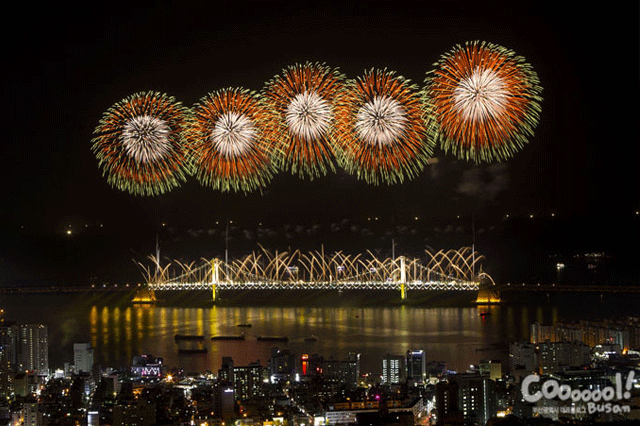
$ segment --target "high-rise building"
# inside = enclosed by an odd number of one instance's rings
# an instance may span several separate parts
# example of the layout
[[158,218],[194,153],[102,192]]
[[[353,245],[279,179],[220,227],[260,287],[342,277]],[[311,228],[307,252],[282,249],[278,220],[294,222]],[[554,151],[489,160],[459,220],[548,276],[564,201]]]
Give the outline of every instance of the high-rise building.
[[358,384],[358,379],[360,375],[360,353],[349,353],[346,360],[340,363],[340,381],[345,384],[355,386]]
[[408,350],[406,354],[407,379],[411,379],[416,385],[420,385],[425,383],[427,375],[426,372],[426,362],[424,350]]
[[25,324],[19,326],[19,350],[20,354],[19,358],[20,368],[22,370],[36,371],[37,374],[42,375],[48,374],[48,349],[47,326],[40,324]]
[[360,353],[349,353],[346,360],[336,360],[331,357],[327,360],[323,359],[321,364],[322,376],[325,381],[332,381],[351,387],[356,387],[358,383],[358,379],[360,374]]
[[459,390],[458,383],[442,381],[435,384],[436,402],[436,426],[449,425],[462,425],[464,421],[463,415],[458,406]]
[[544,342],[539,345],[539,354],[538,361],[540,374],[546,374],[553,373],[571,367],[581,367],[589,364],[591,360],[591,348],[583,342]]
[[269,363],[269,373],[270,381],[274,382],[282,380],[289,380],[292,372],[295,368],[295,358],[288,349],[281,350],[277,348],[272,348],[271,353],[271,357]]
[[16,362],[16,351],[18,340],[18,325],[3,324],[0,328],[0,398],[4,399],[10,395],[12,391],[12,377],[14,372],[17,367]]
[[502,368],[501,361],[488,359],[484,359],[480,361],[479,368],[480,374],[489,376],[489,379],[496,381],[502,379]]
[[460,374],[456,376],[455,380],[459,387],[459,396],[458,401],[459,407],[464,416],[465,422],[470,422],[485,425],[489,419],[497,415],[496,401],[495,382],[485,377],[472,374]]
[[216,384],[214,391],[214,405],[216,416],[221,417],[226,420],[232,419],[235,415],[235,399],[233,386],[229,384],[224,384],[220,382]]
[[3,349],[4,355],[9,363],[12,371],[17,371],[18,365],[18,357],[17,357],[19,345],[19,327],[16,323],[10,324],[5,321],[4,320],[0,326],[0,345]]
[[222,363],[221,368],[218,373],[218,381],[221,383],[233,384],[234,380],[234,363],[232,357],[222,357]]
[[28,401],[23,403],[22,407],[23,417],[23,421],[22,425],[27,426],[36,426],[42,424],[39,420],[38,404],[35,400],[33,401]]
[[74,343],[74,361],[75,369],[76,373],[91,373],[93,365],[93,349],[89,343]]
[[7,347],[0,345],[0,399],[4,400],[11,395],[12,387],[12,374],[9,359],[8,361]]
[[535,322],[530,325],[531,330],[530,335],[530,339],[531,343],[535,344],[540,343],[546,341],[556,341],[556,331],[554,326],[550,325],[544,325],[538,322]]
[[382,362],[382,384],[397,384],[401,383],[405,381],[405,364],[404,366],[405,358],[400,355],[392,355],[388,354],[383,357]]
[[236,399],[245,400],[250,399],[261,395],[262,386],[263,368],[258,361],[255,361],[246,366],[237,366],[233,367],[233,386]]
[[537,367],[537,357],[535,351],[535,345],[527,342],[514,342],[510,344],[510,370],[511,374],[518,379],[520,379],[536,371]]

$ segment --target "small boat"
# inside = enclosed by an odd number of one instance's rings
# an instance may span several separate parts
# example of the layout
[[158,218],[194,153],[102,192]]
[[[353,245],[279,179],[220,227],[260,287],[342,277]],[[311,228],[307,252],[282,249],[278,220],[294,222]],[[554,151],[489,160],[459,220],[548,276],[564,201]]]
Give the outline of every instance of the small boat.
[[202,335],[188,335],[176,334],[174,338],[176,340],[204,340],[204,336]]
[[250,323],[240,323],[242,324],[237,324],[238,327],[252,327],[252,324]]
[[257,336],[257,340],[260,341],[273,341],[288,342],[288,337],[284,336]]
[[239,335],[223,335],[213,336],[212,335],[211,340],[245,340],[245,336],[246,335],[243,334]]
[[482,317],[489,316],[492,314],[489,312],[484,312],[484,311],[480,313],[481,318]]
[[306,342],[313,342],[317,341],[317,337],[315,335],[311,335],[313,336],[307,337],[303,340]]
[[180,348],[178,351],[179,354],[202,354],[207,353],[207,349],[204,347],[202,348]]

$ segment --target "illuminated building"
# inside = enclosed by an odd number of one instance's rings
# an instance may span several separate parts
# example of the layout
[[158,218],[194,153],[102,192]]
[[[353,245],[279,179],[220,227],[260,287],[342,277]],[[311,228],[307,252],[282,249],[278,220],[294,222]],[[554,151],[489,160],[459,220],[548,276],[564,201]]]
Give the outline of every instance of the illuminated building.
[[218,382],[223,383],[234,384],[234,363],[232,357],[222,357],[222,363],[221,368],[218,372]]
[[530,339],[531,343],[537,344],[546,341],[556,342],[555,326],[545,325],[536,322],[531,324],[531,328]]
[[357,386],[357,382],[360,375],[360,353],[349,353],[347,357],[346,361],[341,361],[339,365],[339,382],[349,385]]
[[269,363],[269,377],[271,382],[274,382],[282,380],[289,380],[292,372],[295,367],[295,361],[294,357],[288,349],[281,350],[277,348],[273,348],[271,351],[271,357]]
[[309,372],[309,355],[307,354],[303,354],[301,357],[301,372],[303,376],[306,376]]
[[539,370],[540,374],[547,374],[559,371],[571,367],[577,367],[589,365],[591,361],[591,348],[583,343],[575,342],[544,342],[538,345],[539,349],[539,354],[538,358]]
[[536,323],[531,324],[531,343],[541,343],[545,341],[554,342],[568,341],[570,342],[575,341],[582,342],[591,347],[594,347],[601,344],[618,344],[621,350],[627,350],[633,347],[640,346],[640,325],[637,319],[632,317],[622,320],[588,321],[584,320],[577,323],[558,323],[553,326]]
[[48,375],[48,349],[47,326],[40,324],[25,324],[19,326],[19,346],[20,354],[19,361],[21,370],[36,371],[38,375]]
[[233,387],[236,399],[245,400],[253,398],[261,395],[263,368],[258,361],[250,363],[248,366],[241,366],[233,367]]
[[215,388],[214,399],[214,406],[216,415],[226,420],[231,419],[235,417],[235,399],[233,386],[225,383],[218,383]]
[[31,401],[23,403],[22,408],[23,416],[24,420],[22,425],[27,426],[36,426],[42,424],[42,423],[39,419],[38,407],[38,403],[34,401],[32,402]]
[[330,361],[325,361],[323,357],[316,354],[310,356],[307,354],[302,354],[300,358],[299,368],[295,370],[298,371],[301,379],[308,378],[320,377],[324,377],[324,370],[327,365],[331,370]]
[[150,376],[151,377],[157,377],[162,375],[163,359],[161,358],[154,358],[148,355],[143,355],[139,356],[133,356],[133,364],[131,368],[131,373],[134,375],[144,377]]
[[16,352],[18,329],[17,325],[5,326],[0,327],[0,398],[4,399],[10,396],[12,391],[12,377],[14,369],[16,366]]
[[455,380],[459,388],[459,395],[458,400],[459,408],[462,412],[466,422],[476,422],[483,425],[491,418],[497,415],[495,386],[495,382],[489,379],[475,375],[470,375],[462,374],[456,376]]
[[0,328],[0,345],[3,349],[3,355],[9,363],[11,371],[15,372],[18,366],[18,360],[17,356],[19,343],[19,326],[16,324],[7,324],[7,322],[3,322],[3,324]]
[[234,360],[230,357],[223,357],[221,367],[218,371],[218,383],[222,386],[227,386],[232,388],[235,400],[247,400],[261,395],[264,368],[258,361],[253,362],[246,366],[234,366]]
[[406,357],[407,379],[412,379],[415,385],[421,385],[425,383],[426,377],[426,362],[424,350],[407,350]]
[[342,384],[351,387],[357,386],[360,369],[360,353],[349,353],[346,360],[337,360],[332,357],[325,359],[322,356],[303,354],[300,359],[300,365],[297,369],[301,379],[321,376],[325,382],[332,382]]
[[92,371],[93,363],[93,349],[89,343],[74,343],[74,364],[76,373],[89,373]]
[[405,364],[404,366],[405,358],[400,355],[392,355],[388,354],[382,358],[382,384],[397,384],[401,383],[405,381]]
[[500,380],[502,377],[502,366],[501,361],[497,360],[481,360],[479,366],[480,374],[489,376],[489,380]]
[[[322,417],[324,425],[337,425],[360,424],[357,417],[369,414],[380,416],[381,405],[380,401],[354,401],[342,403],[335,403],[328,406]],[[395,400],[387,400],[385,403],[387,412],[395,419],[395,416],[404,413],[410,413],[413,417],[413,424],[418,424],[422,414],[424,406],[423,399],[420,397],[410,401],[407,405],[405,401]],[[366,421],[361,424],[367,424]]]

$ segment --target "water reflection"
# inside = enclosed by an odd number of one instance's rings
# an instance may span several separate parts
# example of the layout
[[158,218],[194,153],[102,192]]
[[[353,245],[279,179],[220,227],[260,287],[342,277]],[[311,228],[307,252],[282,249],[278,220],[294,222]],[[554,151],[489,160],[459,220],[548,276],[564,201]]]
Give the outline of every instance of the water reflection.
[[[207,308],[154,306],[123,303],[110,305],[104,301],[58,298],[54,304],[49,297],[24,299],[17,297],[14,305],[5,297],[6,316],[19,322],[38,321],[48,325],[50,338],[50,364],[54,369],[73,359],[73,343],[90,342],[95,349],[95,361],[103,366],[130,366],[133,356],[145,353],[163,357],[168,366],[181,366],[190,371],[216,371],[220,366],[222,356],[231,356],[238,366],[258,360],[266,366],[272,346],[285,347],[297,354],[305,353],[344,358],[350,352],[361,352],[363,371],[380,371],[380,358],[387,353],[401,354],[410,349],[424,349],[428,359],[446,361],[450,368],[463,369],[483,358],[507,358],[495,343],[529,339],[530,323],[536,320],[552,324],[581,315],[576,309],[583,309],[585,315],[603,311],[601,302],[573,303],[455,307],[384,306],[376,307],[330,307],[326,306],[274,307],[240,307],[214,306]],[[180,355],[173,337],[177,334],[199,334],[205,337],[206,355]],[[236,335],[245,332],[246,341],[211,341],[210,337],[216,335]],[[289,342],[259,342],[255,336],[280,335],[289,337]],[[620,313],[621,303],[611,303],[611,315]],[[252,328],[239,328],[237,324],[252,323]],[[317,336],[317,342],[304,341],[311,335]],[[490,313],[482,318],[483,310]]]
[[[363,362],[369,357],[369,369],[378,370],[377,358],[388,352],[401,354],[410,349],[425,349],[431,360],[448,360],[451,366],[464,366],[477,361],[473,348],[485,348],[501,337],[514,335],[513,322],[513,308],[508,308],[508,332],[496,332],[505,321],[500,320],[500,307],[492,307],[493,318],[483,321],[478,314],[478,308],[444,308],[392,307],[367,308],[249,307],[233,308],[229,307],[193,308],[141,306],[114,307],[93,305],[88,312],[90,341],[96,349],[97,360],[103,365],[128,365],[133,356],[144,352],[163,357],[168,365],[181,365],[191,370],[217,370],[222,356],[232,356],[238,364],[260,360],[266,365],[272,346],[286,347],[297,353],[316,353],[337,358],[345,357],[348,352],[366,352]],[[206,356],[179,356],[173,337],[177,334],[195,334],[205,336],[204,346],[209,350]],[[209,337],[217,335],[235,335],[245,332],[246,341],[211,341]],[[280,335],[289,337],[289,342],[260,342],[256,337],[262,335]],[[237,324],[251,323],[253,327],[239,330]],[[314,342],[304,341],[312,334],[319,339]],[[528,314],[523,310],[523,319]]]

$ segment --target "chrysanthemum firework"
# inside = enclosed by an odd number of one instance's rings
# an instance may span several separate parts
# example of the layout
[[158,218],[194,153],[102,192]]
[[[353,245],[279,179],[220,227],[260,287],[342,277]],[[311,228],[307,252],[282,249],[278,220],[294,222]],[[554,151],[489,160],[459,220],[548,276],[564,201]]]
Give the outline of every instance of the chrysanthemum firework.
[[190,134],[196,177],[202,184],[223,191],[241,191],[248,192],[265,186],[270,180],[274,171],[271,148],[263,137],[265,127],[266,111],[259,97],[256,93],[240,88],[228,88],[209,94],[201,99],[193,108],[193,117]]
[[427,73],[423,95],[428,116],[434,121],[433,129],[445,152],[451,152],[461,158],[478,162],[509,159],[527,142],[538,122],[540,109],[541,94],[538,77],[530,65],[512,51],[500,46],[484,42],[467,42],[464,47],[458,46],[441,57],[435,65],[436,69]]
[[428,140],[420,96],[415,85],[387,70],[370,70],[360,77],[349,82],[347,92],[343,102],[339,105],[337,123],[337,138],[340,154],[341,165],[349,172],[370,183],[377,184],[383,183],[394,184],[415,177],[423,168],[432,153],[432,143]]
[[304,177],[312,178],[334,170],[334,149],[333,132],[336,105],[343,95],[343,76],[336,70],[321,64],[305,63],[307,64],[290,66],[279,75],[266,84],[264,92],[266,104],[271,112],[269,123],[269,137],[277,147],[279,168]]
[[95,130],[92,142],[92,150],[96,156],[109,184],[121,190],[140,195],[158,195],[177,187],[185,178],[185,172],[188,166],[184,135],[188,118],[188,109],[184,107],[172,97],[165,94],[154,92],[141,92],[132,95],[113,105],[103,116]]

